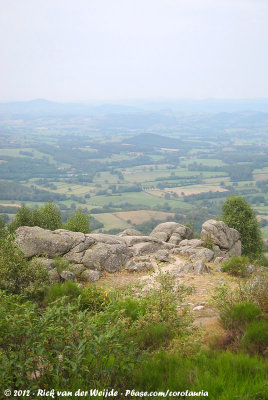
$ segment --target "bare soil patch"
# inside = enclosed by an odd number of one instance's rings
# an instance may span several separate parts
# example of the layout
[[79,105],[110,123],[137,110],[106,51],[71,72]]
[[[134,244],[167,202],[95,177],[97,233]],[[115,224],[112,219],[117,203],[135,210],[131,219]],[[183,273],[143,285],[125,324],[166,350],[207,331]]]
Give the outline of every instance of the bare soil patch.
[[5,207],[15,207],[19,208],[22,206],[18,204],[2,204],[1,202],[0,206]]
[[268,174],[266,173],[262,173],[258,174],[254,174],[253,176],[254,180],[259,181],[268,179]]

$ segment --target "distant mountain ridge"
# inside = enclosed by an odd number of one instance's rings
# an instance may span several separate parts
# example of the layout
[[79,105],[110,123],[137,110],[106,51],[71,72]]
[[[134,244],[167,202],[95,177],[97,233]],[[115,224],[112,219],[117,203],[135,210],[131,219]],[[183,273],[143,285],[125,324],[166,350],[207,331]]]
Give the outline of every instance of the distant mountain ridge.
[[251,112],[268,112],[268,99],[246,99],[236,100],[214,99],[195,100],[189,99],[158,101],[128,101],[120,103],[104,103],[100,105],[95,105],[76,102],[56,102],[40,98],[29,101],[0,102],[0,115],[53,115],[57,116],[69,114],[78,115],[119,114],[130,114],[151,112],[170,113],[220,113],[224,112],[228,113]]

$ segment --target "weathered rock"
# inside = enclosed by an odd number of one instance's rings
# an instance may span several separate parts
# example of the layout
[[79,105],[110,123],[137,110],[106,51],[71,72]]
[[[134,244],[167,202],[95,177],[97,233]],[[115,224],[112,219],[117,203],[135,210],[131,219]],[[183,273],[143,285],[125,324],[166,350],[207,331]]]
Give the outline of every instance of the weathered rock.
[[221,257],[219,256],[215,258],[214,263],[215,264],[219,264],[223,262],[223,261],[227,259],[225,257]]
[[214,271],[219,272],[223,272],[223,268],[221,267],[216,267],[214,270]]
[[193,264],[187,261],[184,261],[181,266],[182,269],[184,273],[188,273],[193,272],[194,266],[193,268]]
[[76,277],[81,275],[83,271],[85,271],[86,268],[85,267],[83,264],[72,264],[69,268],[70,271],[74,273]]
[[183,247],[185,246],[193,248],[200,247],[202,247],[204,243],[202,240],[198,239],[189,239],[191,240],[185,239],[180,242],[179,247]]
[[158,250],[155,255],[155,257],[158,261],[163,262],[168,262],[170,261],[169,256],[169,251],[164,249],[160,250]]
[[171,236],[169,240],[169,243],[171,243],[175,245],[177,245],[183,240],[186,238],[186,239],[190,239],[193,237],[193,233],[191,229],[182,225],[181,226],[176,229],[176,230]]
[[172,244],[177,245],[184,239],[190,239],[193,237],[193,233],[191,229],[185,226],[175,222],[167,222],[157,225],[151,233],[150,236],[160,240],[162,241],[169,242]]
[[121,238],[126,244],[129,248],[130,247],[136,244],[143,243],[158,243],[160,248],[163,243],[161,240],[147,236],[125,236]]
[[161,270],[162,273],[167,273],[176,278],[177,277],[183,277],[184,275],[182,274],[183,270],[183,268],[181,266],[169,264],[168,266],[164,266]]
[[197,306],[193,308],[193,311],[199,311],[204,309],[204,306],[202,305],[198,306]]
[[90,238],[90,240],[94,240],[95,243],[103,243],[112,245],[113,244],[120,244],[124,243],[124,239],[118,236],[111,235],[99,233],[95,233],[93,234],[85,234],[86,238]]
[[74,247],[72,248],[71,252],[74,253],[80,253],[86,250],[87,249],[97,241],[92,237],[89,235],[85,235],[84,240]]
[[241,246],[240,235],[238,231],[232,228],[229,228],[223,221],[209,220],[202,225],[201,239],[205,242],[210,242],[214,245],[219,247],[220,250],[230,255],[234,255],[239,256],[241,255]]
[[76,278],[74,273],[70,271],[66,270],[65,270],[60,273],[61,280],[62,279],[64,281],[75,281],[75,277]]
[[125,230],[119,233],[118,236],[122,237],[125,236],[142,236],[142,233],[134,229],[125,229]]
[[49,270],[48,273],[49,280],[52,284],[56,284],[56,283],[60,282],[60,277],[56,269],[51,269],[53,270]]
[[196,261],[194,264],[193,269],[194,267],[194,273],[200,275],[198,274],[208,273],[210,272],[209,267],[201,261]]
[[126,267],[126,270],[130,272],[134,272],[149,271],[153,269],[153,266],[151,262],[141,261],[136,262],[135,260],[131,260],[130,263],[129,261]]
[[100,271],[105,270],[109,272],[114,272],[119,270],[123,268],[126,262],[129,255],[129,251],[126,245],[122,243],[113,244],[101,243],[97,243],[85,252],[83,257],[82,262],[87,268]]
[[194,248],[190,246],[182,246],[178,248],[178,253],[176,254],[180,254],[186,256],[190,256],[194,255],[198,252],[198,248]]
[[144,242],[138,243],[129,248],[132,253],[133,256],[140,256],[148,254],[155,254],[158,250],[165,249],[169,249],[173,248],[173,245],[164,242],[158,241],[151,241],[147,242]]
[[74,252],[71,250],[63,256],[66,259],[72,263],[74,263],[78,264],[82,263],[82,259],[84,254],[84,252],[78,253],[79,252]]
[[99,280],[101,276],[101,275],[100,271],[92,270],[86,270],[82,272],[81,277],[82,280],[88,282],[95,282]]
[[257,271],[257,267],[253,265],[249,265],[245,267],[246,273],[246,275],[249,275]]
[[36,262],[41,264],[46,268],[49,270],[52,270],[54,267],[54,261],[53,259],[49,259],[44,257],[39,257],[35,259]]
[[16,241],[19,247],[23,252],[26,257],[41,256],[46,256],[50,258],[65,254],[69,251],[74,247],[84,240],[84,234],[80,233],[72,232],[61,230],[52,231],[43,229],[39,227],[19,227],[16,232]]
[[190,259],[191,261],[200,260],[206,262],[210,262],[214,257],[214,253],[212,250],[205,248],[201,248],[203,249],[198,249],[196,253],[191,256]]

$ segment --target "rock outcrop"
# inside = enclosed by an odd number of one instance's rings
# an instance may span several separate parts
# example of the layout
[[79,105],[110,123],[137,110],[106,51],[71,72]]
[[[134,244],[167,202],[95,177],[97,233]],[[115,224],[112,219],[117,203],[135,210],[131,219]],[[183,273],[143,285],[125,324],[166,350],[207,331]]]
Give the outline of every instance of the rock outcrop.
[[240,234],[236,229],[230,228],[222,221],[208,220],[202,225],[201,240],[206,243],[212,243],[214,253],[218,256],[224,255],[233,256],[241,256],[241,245]]
[[[133,229],[129,229],[117,235],[111,235],[98,233],[86,234],[59,229],[52,231],[36,227],[21,227],[17,229],[16,240],[19,247],[24,253],[25,257],[31,258],[37,256],[42,264],[48,269],[51,281],[80,279],[91,282],[99,279],[105,271],[111,273],[124,269],[131,272],[146,271],[153,269],[152,260],[169,263],[176,254],[186,256],[190,259],[183,268],[183,272],[193,271],[197,274],[209,272],[209,268],[204,263],[212,261],[215,256],[224,257],[241,254],[240,234],[234,229],[230,228],[224,223],[220,221],[210,220],[203,224],[201,239],[193,239],[193,233],[191,229],[175,222],[160,223],[149,236],[144,236],[139,232]],[[59,274],[54,268],[53,259],[58,256],[62,256],[70,262],[70,267]],[[205,247],[209,242],[211,249]]]
[[187,239],[192,239],[193,237],[193,233],[191,229],[185,226],[175,222],[167,222],[159,224],[151,233],[150,236],[160,240],[166,242],[170,243],[174,245],[178,245],[182,240]]

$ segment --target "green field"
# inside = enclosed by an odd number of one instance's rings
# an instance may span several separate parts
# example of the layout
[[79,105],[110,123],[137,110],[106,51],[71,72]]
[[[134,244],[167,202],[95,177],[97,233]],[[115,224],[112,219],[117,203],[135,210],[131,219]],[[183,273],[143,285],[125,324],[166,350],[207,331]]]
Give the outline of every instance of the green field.
[[102,206],[111,204],[115,207],[121,208],[120,207],[121,204],[128,203],[132,205],[143,206],[141,205],[153,207],[158,206],[162,206],[166,204],[172,208],[179,208],[187,210],[192,208],[191,205],[180,200],[170,200],[160,199],[150,195],[144,192],[138,192],[128,193],[128,192],[123,194],[106,196],[96,196],[88,199],[87,204],[94,206]]
[[132,226],[132,225],[127,223],[127,222],[110,213],[104,213],[100,214],[94,214],[94,218],[95,218],[104,225],[104,230],[118,229],[122,229],[122,230],[133,227]]
[[202,158],[192,158],[182,162],[182,164],[187,166],[194,163],[198,164],[202,164],[208,166],[221,166],[226,165],[226,164],[222,162],[222,161],[218,159]]

